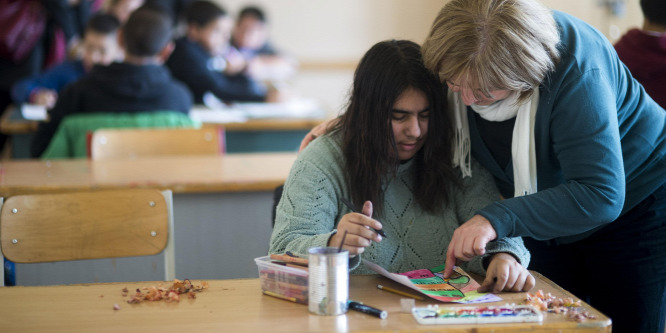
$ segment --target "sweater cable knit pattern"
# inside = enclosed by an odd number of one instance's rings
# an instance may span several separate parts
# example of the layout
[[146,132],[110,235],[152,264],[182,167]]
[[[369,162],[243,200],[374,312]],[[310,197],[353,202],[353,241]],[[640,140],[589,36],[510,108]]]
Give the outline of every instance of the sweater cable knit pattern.
[[[361,257],[377,264],[392,272],[401,272],[437,266],[444,263],[446,250],[455,229],[474,215],[476,211],[499,197],[494,181],[488,172],[481,168],[477,163],[473,163],[473,176],[463,180],[463,189],[456,189],[453,185],[441,190],[449,191],[450,202],[443,211],[435,215],[424,212],[415,201],[413,177],[415,171],[412,161],[399,165],[396,176],[383,184],[384,194],[384,209],[381,220],[383,229],[388,236],[378,243],[374,242],[361,254],[350,259],[350,268],[354,274],[374,273],[363,265],[359,265]],[[309,248],[327,245],[328,240],[336,231],[337,222],[350,211],[341,203],[340,197],[351,198],[344,171],[344,161],[338,137],[334,134],[320,137],[308,145],[293,165],[284,187],[283,195],[277,208],[275,225],[271,239],[269,253],[283,253],[287,251],[307,257]],[[486,255],[460,265],[464,270],[480,274],[486,274],[482,262],[484,257],[497,252],[507,252],[513,254],[526,268],[530,259],[529,253],[524,246],[521,238],[506,238],[488,243]]]

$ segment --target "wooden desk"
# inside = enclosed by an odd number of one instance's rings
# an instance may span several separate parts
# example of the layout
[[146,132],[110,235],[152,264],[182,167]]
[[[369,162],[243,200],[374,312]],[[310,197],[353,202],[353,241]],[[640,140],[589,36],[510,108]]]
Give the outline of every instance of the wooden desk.
[[24,134],[32,133],[36,131],[38,126],[38,122],[25,119],[22,117],[18,109],[14,106],[10,105],[3,113],[0,119],[0,133],[9,135]]
[[[265,153],[261,154],[230,154],[218,156],[168,157],[120,161],[60,160],[13,160],[0,163],[0,196],[7,197],[18,194],[112,189],[133,187],[144,188],[171,189],[174,193],[176,276],[180,278],[215,279],[257,277],[257,270],[252,259],[267,254],[271,231],[271,214],[274,188],[284,182],[297,153]],[[40,264],[17,264],[16,275],[17,283],[23,285],[37,285],[59,283],[138,281],[159,279],[163,263],[159,257],[100,259],[91,267],[81,262],[71,262]]]
[[221,156],[163,157],[146,158],[131,160],[117,160],[95,161],[85,159],[49,160],[17,160],[0,162],[0,196],[9,196],[28,193],[61,192],[83,190],[111,189],[140,187],[164,189],[170,189],[177,193],[234,192],[261,191],[271,191],[277,186],[283,183],[297,155],[296,153],[247,153],[245,154],[228,154]]
[[[125,302],[128,298],[121,295],[122,288],[133,289],[157,284],[153,282],[101,284],[45,287],[0,287],[0,326],[4,332],[266,332],[274,333],[287,332],[530,332],[611,332],[611,321],[585,303],[585,308],[596,315],[597,319],[581,323],[567,320],[563,315],[545,314],[543,323],[464,325],[418,325],[411,314],[400,312],[400,296],[376,289],[377,284],[392,285],[392,281],[380,276],[352,276],[350,280],[350,298],[389,311],[388,319],[382,320],[354,311],[338,316],[321,316],[309,313],[307,306],[288,302],[261,294],[259,279],[209,281],[210,287],[192,300],[183,298],[179,303],[149,302],[130,305]],[[571,295],[536,272],[536,290],[541,289],[561,297]],[[521,303],[526,293],[504,293],[499,295],[505,300],[494,305],[509,303]],[[417,301],[417,307],[436,303]],[[120,305],[121,310],[113,311],[114,304]]]
[[[204,123],[203,126],[220,126],[225,127],[227,152],[232,153],[255,152],[274,152],[297,151],[303,137],[314,127],[325,120],[325,112],[320,117],[310,118],[272,118],[250,119],[244,122],[233,122],[221,124],[215,123]],[[11,135],[12,154],[13,158],[30,158],[29,148],[32,137],[38,126],[38,121],[28,120],[22,117],[20,110],[10,105],[0,120],[0,133]]]

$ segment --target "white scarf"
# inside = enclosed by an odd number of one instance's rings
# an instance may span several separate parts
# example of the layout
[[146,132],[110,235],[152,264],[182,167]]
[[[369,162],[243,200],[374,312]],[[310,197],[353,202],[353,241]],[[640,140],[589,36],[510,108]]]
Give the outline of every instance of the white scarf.
[[[485,119],[491,121],[504,121],[516,117],[512,138],[511,150],[512,154],[514,181],[514,196],[520,196],[535,193],[537,189],[537,177],[534,132],[535,117],[538,104],[539,93],[537,88],[529,100],[520,105],[514,105],[519,95],[515,94],[499,102],[486,106],[473,105],[472,109]],[[448,100],[453,109],[456,131],[454,142],[454,165],[460,167],[464,177],[472,176],[470,160],[471,156],[471,147],[466,105],[460,99],[460,94],[448,91]]]

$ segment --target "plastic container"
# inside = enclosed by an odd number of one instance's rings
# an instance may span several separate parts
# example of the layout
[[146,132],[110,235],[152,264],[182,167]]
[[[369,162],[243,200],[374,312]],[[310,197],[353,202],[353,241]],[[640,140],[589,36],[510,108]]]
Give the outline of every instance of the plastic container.
[[308,304],[308,271],[304,269],[296,268],[273,263],[269,256],[265,256],[254,259],[258,267],[262,290],[266,292],[271,293],[275,296],[303,304]]

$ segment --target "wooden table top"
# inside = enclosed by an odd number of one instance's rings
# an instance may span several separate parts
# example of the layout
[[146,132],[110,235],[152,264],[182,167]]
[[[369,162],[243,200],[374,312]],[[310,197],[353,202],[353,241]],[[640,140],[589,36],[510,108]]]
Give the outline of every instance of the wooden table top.
[[[197,295],[196,299],[181,299],[179,303],[145,302],[138,304],[128,304],[121,291],[125,287],[131,290],[144,287],[156,286],[157,282],[138,282],[39,287],[0,287],[0,326],[3,332],[192,332],[333,332],[524,332],[550,331],[610,332],[610,320],[586,304],[586,308],[598,317],[579,324],[559,314],[545,313],[543,323],[517,323],[470,325],[419,325],[410,313],[400,313],[400,296],[376,289],[376,285],[381,284],[409,290],[379,275],[352,276],[350,280],[350,298],[389,312],[388,318],[383,320],[354,311],[338,316],[321,316],[309,313],[307,305],[293,303],[261,294],[260,279],[222,280],[209,281],[210,287]],[[541,289],[561,297],[571,295],[544,277],[535,272],[537,280],[535,290]],[[522,303],[526,293],[502,293],[503,302],[489,304]],[[416,301],[417,307],[438,303]],[[121,310],[113,310],[114,304],[118,304]]]
[[25,119],[20,115],[20,110],[14,106],[10,104],[4,111],[0,120],[0,133],[10,135],[32,133],[36,131],[38,127],[38,123],[39,122]]
[[[322,118],[271,118],[249,119],[243,122],[215,123],[203,123],[203,126],[207,126],[224,127],[226,131],[283,131],[304,130],[308,131],[322,122],[327,119]],[[38,127],[39,121],[23,119],[18,108],[11,106],[6,109],[0,121],[0,133],[9,135],[34,133]]]
[[230,192],[243,191],[272,191],[276,186],[283,184],[297,155],[293,153],[262,153],[230,154],[219,156],[156,157],[131,160],[117,160],[93,161],[86,159],[56,160],[12,160],[0,162],[0,196],[6,197],[19,194],[126,188],[146,188],[169,189],[176,193]]

